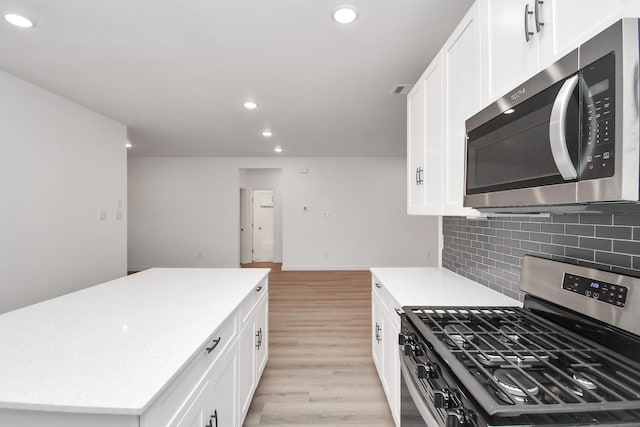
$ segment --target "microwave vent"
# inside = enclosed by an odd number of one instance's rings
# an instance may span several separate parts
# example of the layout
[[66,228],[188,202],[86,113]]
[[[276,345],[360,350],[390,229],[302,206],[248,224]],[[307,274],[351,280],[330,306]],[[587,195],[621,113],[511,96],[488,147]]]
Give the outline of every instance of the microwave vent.
[[398,84],[393,87],[391,93],[393,95],[406,95],[410,92],[414,85],[412,84]]

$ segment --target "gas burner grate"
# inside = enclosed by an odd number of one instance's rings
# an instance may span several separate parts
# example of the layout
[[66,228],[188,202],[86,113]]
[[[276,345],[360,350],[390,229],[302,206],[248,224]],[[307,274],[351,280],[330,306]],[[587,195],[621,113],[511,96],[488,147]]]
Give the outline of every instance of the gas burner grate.
[[608,349],[520,308],[455,308],[403,307],[407,316],[474,397],[490,415],[511,416],[527,414],[640,410],[640,365]]

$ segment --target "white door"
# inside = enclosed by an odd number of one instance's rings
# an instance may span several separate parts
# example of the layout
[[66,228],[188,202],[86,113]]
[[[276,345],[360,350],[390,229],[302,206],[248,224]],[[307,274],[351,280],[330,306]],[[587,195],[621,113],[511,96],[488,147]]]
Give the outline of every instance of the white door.
[[211,392],[208,402],[208,413],[209,419],[204,418],[207,423],[211,420],[211,424],[202,424],[203,427],[208,425],[222,427],[234,427],[238,425],[237,419],[236,384],[235,380],[237,373],[237,354],[235,350],[227,352],[223,359],[215,363],[214,371],[209,385]]
[[[600,0],[546,0],[539,6],[544,22],[544,30],[540,34],[540,67],[544,68],[552,63],[568,51],[577,47],[579,43],[593,36],[625,15],[624,11],[627,0],[609,0],[605,3]],[[635,16],[630,13],[626,16]]]
[[424,205],[428,214],[439,214],[442,206],[442,172],[440,160],[442,155],[443,101],[443,76],[442,57],[440,52],[429,66],[424,76],[425,92],[424,114],[425,130],[425,137],[424,142],[425,146],[424,173]]
[[273,190],[253,190],[253,261],[264,262],[269,262],[273,261],[274,242],[274,194]]
[[424,186],[422,176],[424,174],[425,126],[425,84],[421,77],[419,81],[407,96],[407,153],[408,157],[407,162],[408,175],[407,179],[407,196],[408,214],[420,214],[424,203]]
[[480,71],[481,57],[480,59],[479,20],[478,6],[476,2],[471,8],[461,23],[445,45],[442,52],[445,75],[445,106],[443,164],[443,179],[445,183],[443,199],[443,215],[473,215],[478,213],[470,208],[463,209],[465,152],[466,138],[465,121],[480,109],[482,80]]
[[[489,102],[511,90],[524,81],[538,70],[538,55],[539,39],[536,31],[534,11],[535,5],[533,0],[485,0],[482,4],[484,8],[481,18],[485,42],[482,55],[488,55],[488,66],[487,73],[489,84]],[[530,33],[528,42],[525,34],[526,30]],[[529,12],[526,16],[526,26],[525,23],[525,12]]]
[[251,192],[245,189],[240,189],[240,263],[244,264],[252,262],[252,256],[251,252],[252,248],[251,219]]

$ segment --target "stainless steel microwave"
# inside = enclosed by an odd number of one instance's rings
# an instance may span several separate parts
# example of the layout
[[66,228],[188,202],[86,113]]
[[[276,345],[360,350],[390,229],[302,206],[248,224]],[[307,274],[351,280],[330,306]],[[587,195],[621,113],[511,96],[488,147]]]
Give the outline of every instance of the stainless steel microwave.
[[640,170],[639,90],[640,37],[639,20],[630,18],[619,21],[526,82],[466,121],[466,158],[464,206],[495,212],[540,212],[558,210],[610,210],[614,206],[638,205]]

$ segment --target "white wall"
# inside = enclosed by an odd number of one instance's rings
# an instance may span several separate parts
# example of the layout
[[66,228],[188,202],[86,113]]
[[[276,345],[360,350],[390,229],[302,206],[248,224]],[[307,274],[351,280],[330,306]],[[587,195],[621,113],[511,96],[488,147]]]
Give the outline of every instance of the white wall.
[[[3,72],[0,72],[0,129],[2,133],[2,155],[0,159],[0,193],[3,199],[0,215],[0,313],[99,283],[126,274],[126,148],[126,130],[124,126]],[[119,199],[122,201],[122,220],[115,219]],[[107,221],[99,221],[101,210],[107,213]]]
[[240,187],[248,190],[274,190],[274,241],[273,256],[274,262],[282,262],[282,227],[283,205],[283,194],[281,186],[282,180],[282,169],[264,168],[266,169],[240,169],[239,174],[239,183]]
[[[282,168],[281,182],[283,213],[282,261],[284,269],[363,269],[373,266],[427,266],[437,264],[437,218],[406,216],[406,160],[401,158],[199,158],[129,157],[129,269],[141,269],[153,266],[213,266],[234,267],[239,265],[239,170],[246,168]],[[301,174],[300,169],[308,169],[308,174]],[[306,213],[302,209],[303,204],[310,208]]]

